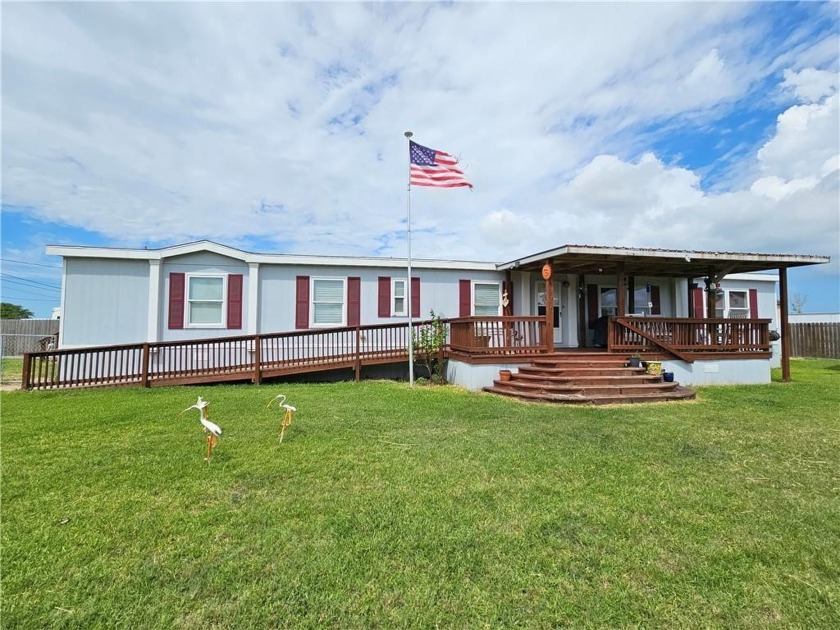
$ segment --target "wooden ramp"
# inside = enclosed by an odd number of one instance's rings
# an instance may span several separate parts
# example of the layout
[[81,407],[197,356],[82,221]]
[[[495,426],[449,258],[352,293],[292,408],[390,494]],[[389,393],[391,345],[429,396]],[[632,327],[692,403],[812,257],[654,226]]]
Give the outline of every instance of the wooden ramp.
[[627,367],[628,356],[620,354],[585,352],[565,352],[561,354],[546,355],[512,373],[510,381],[495,380],[492,386],[485,387],[484,391],[527,400],[556,403],[601,405],[606,404],[623,404],[694,399],[695,392],[674,382],[664,382],[660,375],[648,375],[643,367]]

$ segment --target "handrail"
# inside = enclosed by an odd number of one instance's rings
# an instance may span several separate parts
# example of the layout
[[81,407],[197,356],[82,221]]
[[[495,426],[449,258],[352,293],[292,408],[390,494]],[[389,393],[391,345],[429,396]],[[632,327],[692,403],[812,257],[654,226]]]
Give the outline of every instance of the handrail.
[[610,317],[608,331],[608,349],[612,352],[635,352],[659,349],[692,363],[694,355],[704,353],[746,353],[769,354],[771,347],[769,335],[770,319],[706,318],[627,317]]
[[693,363],[694,359],[687,354],[680,351],[667,341],[659,338],[635,326],[625,318],[619,318],[617,317],[613,323],[617,326],[622,326],[631,331],[636,333],[656,346],[667,352],[688,363]]
[[[169,384],[222,380],[249,380],[258,384],[263,378],[298,372],[351,368],[358,380],[362,365],[400,361],[408,358],[409,335],[407,322],[291,331],[276,333],[51,350],[24,354],[22,388],[27,389],[52,389],[74,387]],[[447,351],[454,350],[472,355],[531,353],[539,351],[540,330],[537,317],[477,317],[442,320],[447,329]],[[416,329],[431,324],[432,319],[412,322]]]

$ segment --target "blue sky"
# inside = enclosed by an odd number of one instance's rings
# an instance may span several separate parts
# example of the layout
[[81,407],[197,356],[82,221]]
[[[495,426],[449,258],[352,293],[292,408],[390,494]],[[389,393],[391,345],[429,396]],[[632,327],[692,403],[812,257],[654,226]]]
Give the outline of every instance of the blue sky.
[[205,238],[253,251],[317,254],[405,256],[407,147],[403,132],[411,129],[417,142],[458,155],[475,190],[412,189],[413,256],[503,261],[570,243],[832,256],[832,264],[790,271],[791,293],[806,296],[806,312],[840,311],[840,136],[838,106],[840,3],[305,3],[3,3],[2,8],[2,298],[47,317],[59,303],[60,259],[44,255],[45,244],[157,247]]

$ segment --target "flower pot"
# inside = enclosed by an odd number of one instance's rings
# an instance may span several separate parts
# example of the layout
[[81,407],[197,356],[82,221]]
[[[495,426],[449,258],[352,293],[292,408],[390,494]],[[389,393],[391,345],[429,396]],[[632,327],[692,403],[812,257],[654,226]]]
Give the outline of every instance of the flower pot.
[[674,380],[674,373],[672,372],[664,371],[666,372],[662,372],[662,377],[664,382],[673,382]]
[[629,366],[632,367],[640,367],[641,363],[641,361],[640,357],[630,357],[629,362]]
[[503,381],[510,381],[511,379],[511,371],[509,370],[500,370],[499,375],[500,373],[500,380]]
[[661,374],[662,364],[660,361],[649,361],[646,368],[647,374],[654,376],[657,376]]

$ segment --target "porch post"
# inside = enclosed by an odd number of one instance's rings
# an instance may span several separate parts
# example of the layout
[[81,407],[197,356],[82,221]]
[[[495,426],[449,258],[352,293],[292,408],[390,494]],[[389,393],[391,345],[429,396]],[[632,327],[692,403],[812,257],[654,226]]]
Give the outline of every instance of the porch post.
[[616,289],[617,295],[617,314],[620,318],[627,314],[626,309],[627,302],[626,297],[626,279],[625,266],[624,262],[619,262],[617,266],[617,285]]
[[586,291],[585,274],[578,274],[577,291],[577,297],[578,315],[577,319],[578,323],[578,347],[581,348],[586,347],[586,335],[587,327],[585,304],[584,296],[586,295]]
[[554,296],[553,267],[552,260],[547,260],[543,266],[542,271],[542,276],[545,282],[545,341],[544,341],[546,352],[551,353],[554,349],[553,342],[554,332],[553,334]]
[[635,297],[635,276],[632,275],[627,278],[628,312],[627,314],[631,315],[636,312]]
[[782,354],[781,360],[782,376],[783,382],[791,382],[790,367],[790,357],[791,351],[790,328],[788,314],[788,294],[787,271],[786,267],[779,267],[780,293],[781,344]]
[[706,293],[706,317],[710,319],[714,318],[716,313],[716,290],[711,290],[711,284],[716,282],[714,267],[710,267],[707,272]]

